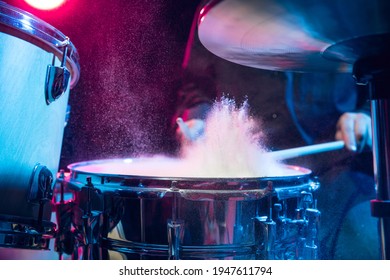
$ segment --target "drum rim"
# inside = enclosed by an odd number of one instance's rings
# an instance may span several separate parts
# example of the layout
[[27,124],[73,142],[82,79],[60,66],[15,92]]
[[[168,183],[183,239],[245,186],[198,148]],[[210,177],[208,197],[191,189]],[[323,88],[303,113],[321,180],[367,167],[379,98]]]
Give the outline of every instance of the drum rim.
[[[203,258],[207,256],[212,257],[230,257],[246,255],[256,256],[257,243],[253,242],[247,242],[245,243],[209,245],[181,245],[180,251],[180,257],[184,259],[189,258]],[[102,237],[102,248],[120,253],[127,254],[144,255],[154,257],[169,257],[169,244],[161,244],[141,242],[126,240],[121,240],[108,237]]]
[[[43,43],[59,57],[62,57],[63,52],[60,45],[68,38],[63,33],[53,26],[47,23],[30,13],[16,7],[10,5],[0,0],[0,31],[6,33],[7,28],[10,28],[19,32],[18,37],[22,38],[26,36],[33,38]],[[77,83],[80,77],[79,53],[71,41],[69,39],[69,50],[67,58],[67,63],[70,67],[72,75],[71,76],[70,87],[73,88]]]
[[79,170],[77,170],[77,167],[84,166],[92,164],[98,164],[110,162],[118,162],[128,160],[141,160],[144,158],[113,158],[111,159],[99,159],[87,161],[81,161],[70,164],[66,167],[70,170],[70,177],[74,177],[76,173],[77,174],[91,175],[101,177],[113,177],[123,179],[146,180],[176,181],[197,182],[207,181],[211,181],[215,183],[222,182],[227,182],[247,181],[247,182],[260,180],[265,181],[271,181],[285,179],[287,180],[297,178],[308,178],[312,175],[312,171],[307,168],[294,165],[284,165],[285,167],[292,168],[297,168],[302,171],[302,174],[282,176],[275,176],[253,177],[197,177],[153,176],[146,176],[127,174],[116,174],[97,172],[90,172]]

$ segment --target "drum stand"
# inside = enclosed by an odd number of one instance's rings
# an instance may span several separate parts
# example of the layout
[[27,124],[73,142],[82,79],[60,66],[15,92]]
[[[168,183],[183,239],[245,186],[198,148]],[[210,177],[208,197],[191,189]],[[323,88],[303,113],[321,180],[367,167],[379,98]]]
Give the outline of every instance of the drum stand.
[[33,204],[38,205],[38,210],[37,217],[30,218],[6,215],[0,215],[0,247],[39,250],[49,250],[50,241],[55,235],[55,224],[45,219],[45,207],[52,197],[52,186],[53,179],[52,174],[49,169],[45,166],[38,164],[34,168],[31,179],[30,191],[27,202]]
[[381,251],[382,259],[390,260],[390,138],[389,134],[390,130],[390,104],[389,100],[390,96],[389,92],[390,88],[387,84],[390,77],[390,68],[389,66],[390,56],[379,56],[371,57],[358,60],[354,63],[353,75],[356,79],[358,84],[362,84],[367,86],[371,105],[372,128],[373,136],[373,142],[374,170],[377,198],[371,201],[371,210],[372,216],[379,218],[379,232],[381,244]]
[[61,198],[59,202],[55,204],[56,218],[57,216],[58,231],[56,235],[56,250],[59,254],[59,258],[62,259],[63,254],[72,255],[72,259],[95,260],[102,259],[102,254],[100,244],[99,245],[102,227],[102,211],[92,211],[92,196],[99,191],[93,186],[90,176],[89,178],[88,176],[86,185],[80,190],[86,194],[85,210],[79,209],[77,204],[73,201],[64,202],[64,178],[62,174],[58,179],[60,183]]

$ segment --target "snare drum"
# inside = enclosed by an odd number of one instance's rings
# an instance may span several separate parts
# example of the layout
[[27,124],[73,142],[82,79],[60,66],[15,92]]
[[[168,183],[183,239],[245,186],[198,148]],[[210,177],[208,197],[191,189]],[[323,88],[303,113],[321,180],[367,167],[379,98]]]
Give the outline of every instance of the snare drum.
[[[320,186],[311,175],[311,171],[305,168],[285,165],[281,166],[284,176],[256,178],[202,178],[183,175],[180,160],[165,160],[150,158],[136,158],[134,159],[116,159],[80,162],[69,166],[70,174],[66,181],[69,188],[74,192],[76,208],[75,217],[81,217],[75,226],[79,231],[99,234],[89,239],[99,243],[102,250],[101,258],[142,259],[317,259],[317,236],[319,217],[319,211],[315,209],[314,191]],[[96,217],[95,221],[101,220],[98,228],[82,228],[89,223],[84,220],[97,214],[100,218]]]
[[0,179],[0,246],[5,247],[33,249],[46,249],[48,245],[47,238],[52,235],[55,226],[51,221],[51,210],[49,204],[51,192],[55,182],[55,175],[58,171],[69,92],[79,79],[78,53],[68,38],[59,31],[31,14],[0,1],[0,59],[1,63],[0,74]]

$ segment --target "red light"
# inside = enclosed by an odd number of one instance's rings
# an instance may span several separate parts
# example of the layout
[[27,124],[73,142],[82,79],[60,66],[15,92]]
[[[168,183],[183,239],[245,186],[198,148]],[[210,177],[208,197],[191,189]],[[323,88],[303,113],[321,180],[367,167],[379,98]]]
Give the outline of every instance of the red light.
[[42,10],[51,10],[59,7],[63,4],[64,4],[66,0],[25,0],[25,2],[26,2],[33,7]]

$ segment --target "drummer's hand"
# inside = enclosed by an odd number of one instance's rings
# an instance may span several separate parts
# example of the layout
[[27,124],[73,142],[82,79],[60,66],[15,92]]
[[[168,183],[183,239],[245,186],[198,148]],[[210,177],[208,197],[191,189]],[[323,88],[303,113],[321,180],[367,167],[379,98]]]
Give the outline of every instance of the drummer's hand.
[[337,123],[337,128],[335,136],[336,140],[340,140],[344,141],[346,148],[351,151],[360,152],[367,147],[372,149],[372,141],[371,118],[369,115],[362,113],[344,113],[339,119]]
[[205,121],[201,119],[191,119],[184,122],[181,118],[178,118],[177,121],[178,126],[176,130],[176,135],[182,145],[191,143],[199,139],[200,139],[204,132],[205,126]]

